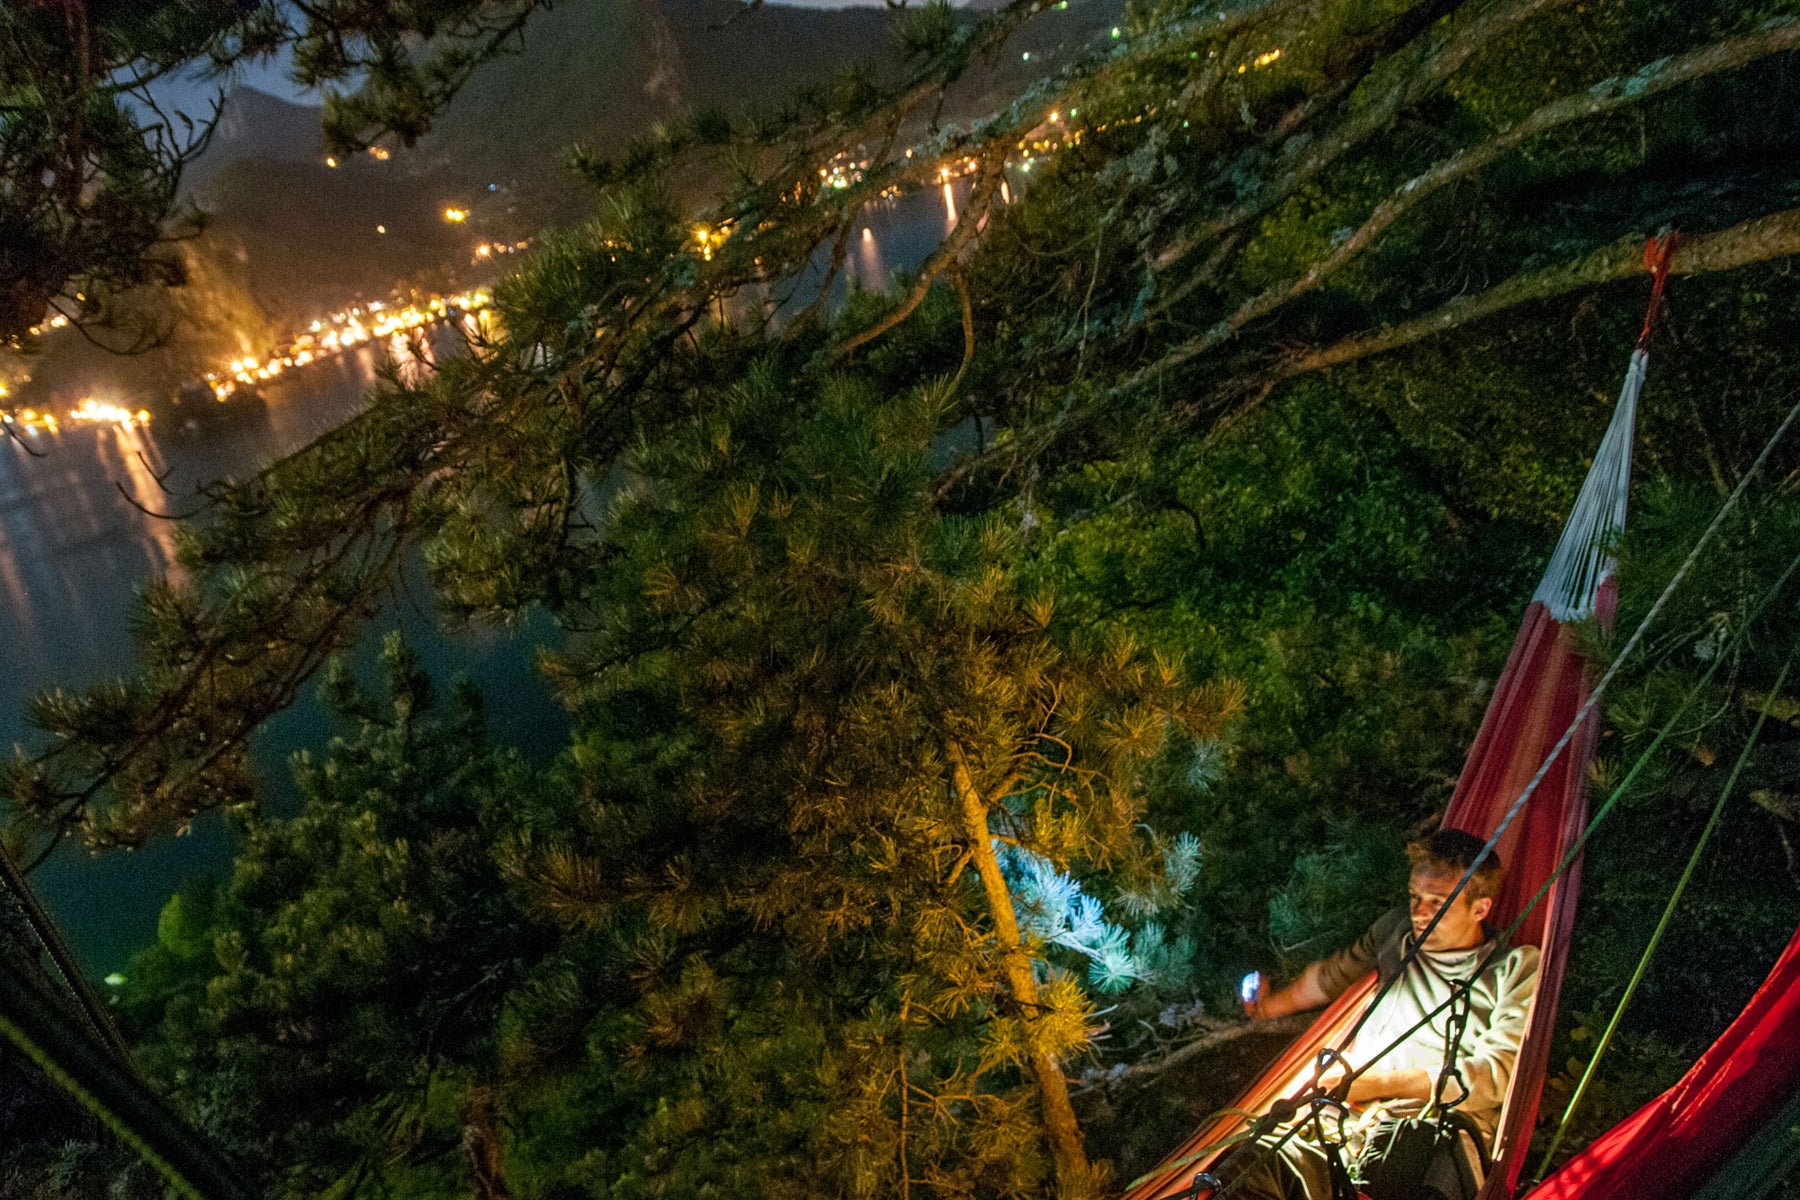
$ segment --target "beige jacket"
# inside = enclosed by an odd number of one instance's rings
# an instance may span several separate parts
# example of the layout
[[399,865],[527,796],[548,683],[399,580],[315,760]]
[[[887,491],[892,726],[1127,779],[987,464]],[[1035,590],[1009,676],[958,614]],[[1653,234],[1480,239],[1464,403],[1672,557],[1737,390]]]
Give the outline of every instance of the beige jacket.
[[[1375,968],[1382,984],[1399,974],[1347,1051],[1351,1063],[1360,1068],[1379,1058],[1382,1069],[1420,1069],[1436,1077],[1444,1063],[1449,1011],[1438,1012],[1426,1025],[1408,1035],[1412,1026],[1447,999],[1456,983],[1473,977],[1469,1018],[1455,1061],[1468,1094],[1455,1107],[1479,1126],[1491,1146],[1512,1075],[1538,979],[1539,950],[1525,945],[1498,954],[1492,938],[1473,949],[1445,952],[1420,951],[1400,970],[1413,936],[1406,907],[1386,913],[1351,947],[1321,962],[1316,979],[1333,999]],[[1386,1102],[1387,1110],[1400,1116],[1424,1108],[1422,1102]],[[1445,1097],[1453,1101],[1458,1093],[1451,1083]]]

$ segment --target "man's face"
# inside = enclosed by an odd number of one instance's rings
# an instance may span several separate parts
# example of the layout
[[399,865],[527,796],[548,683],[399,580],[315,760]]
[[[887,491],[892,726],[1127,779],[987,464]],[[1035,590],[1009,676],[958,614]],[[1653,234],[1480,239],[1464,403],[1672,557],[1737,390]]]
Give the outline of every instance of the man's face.
[[[1491,897],[1471,901],[1465,891],[1446,910],[1423,945],[1430,950],[1450,950],[1471,948],[1480,945],[1486,938],[1481,922],[1492,907]],[[1461,872],[1424,862],[1412,871],[1409,883],[1410,916],[1415,935],[1420,934],[1444,905],[1461,876]]]

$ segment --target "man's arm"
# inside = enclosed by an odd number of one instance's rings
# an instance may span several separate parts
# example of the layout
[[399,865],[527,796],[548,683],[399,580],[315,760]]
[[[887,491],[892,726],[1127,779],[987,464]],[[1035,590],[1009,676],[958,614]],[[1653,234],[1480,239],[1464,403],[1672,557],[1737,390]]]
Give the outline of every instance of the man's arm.
[[1299,977],[1285,987],[1268,994],[1260,994],[1253,1000],[1245,1003],[1245,1014],[1253,1019],[1267,1020],[1322,1007],[1332,999],[1321,982],[1322,964],[1316,961],[1308,965]]
[[1254,1019],[1271,1019],[1323,1007],[1335,999],[1376,966],[1378,950],[1408,922],[1405,908],[1390,911],[1379,919],[1350,947],[1325,959],[1310,963],[1297,979],[1283,988],[1244,1004],[1245,1014]]
[[1426,1101],[1433,1098],[1437,1079],[1428,1071],[1416,1069],[1378,1070],[1372,1069],[1354,1078],[1345,1099],[1356,1104],[1379,1100],[1395,1100],[1402,1099]]

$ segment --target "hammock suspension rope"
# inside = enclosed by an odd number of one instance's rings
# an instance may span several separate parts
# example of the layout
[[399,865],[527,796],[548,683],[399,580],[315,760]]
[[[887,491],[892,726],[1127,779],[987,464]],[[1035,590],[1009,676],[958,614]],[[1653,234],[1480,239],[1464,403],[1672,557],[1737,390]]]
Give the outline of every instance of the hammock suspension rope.
[[[1490,857],[1502,836],[1523,809],[1607,689],[1688,574],[1795,420],[1800,417],[1800,400],[1796,401],[1707,527],[1588,696],[1533,776],[1514,800],[1479,853],[1403,957],[1397,970],[1381,987],[1336,1049],[1338,1053],[1351,1044],[1381,999],[1388,993],[1456,899],[1462,894],[1477,869]],[[1568,855],[1558,867],[1558,874],[1566,870],[1574,855]],[[1516,919],[1508,934],[1520,925]],[[1395,1048],[1392,1043],[1383,1053]]]
[[[1800,414],[1800,402],[1796,402],[1770,436],[1754,462],[1741,478],[1679,567],[1613,660],[1533,775],[1507,810],[1469,869],[1464,872],[1442,906],[1402,958],[1400,971],[1415,958],[1421,945],[1441,919],[1445,911],[1465,889],[1475,870],[1492,855],[1501,838],[1548,775],[1553,765],[1572,742],[1608,687],[1638,646],[1746,491],[1751,481],[1758,475],[1777,445]],[[1294,1099],[1278,1099],[1263,1116],[1252,1119],[1248,1129],[1183,1157],[1168,1165],[1175,1168],[1213,1156],[1221,1148],[1232,1147],[1234,1153],[1254,1146],[1259,1153],[1273,1153],[1306,1123],[1292,1121],[1302,1104],[1311,1106],[1314,1125],[1324,1134],[1318,1114],[1320,1105],[1331,1104],[1341,1107],[1342,1102],[1322,1089],[1321,1078],[1334,1062],[1342,1061],[1341,1049],[1351,1044],[1375,1006],[1393,985],[1397,971],[1365,1006],[1349,1033],[1340,1041],[1338,1049],[1325,1048],[1318,1053],[1309,1091]],[[1684,699],[1680,706],[1633,765],[1628,774],[1564,855],[1551,874],[1496,942],[1493,954],[1506,946],[1525,918],[1545,897],[1556,880],[1568,871],[1588,839],[1613,807],[1695,698],[1701,693],[1724,658],[1723,646],[1705,674]],[[1675,244],[1674,235],[1667,235],[1646,245],[1646,261],[1653,276],[1652,292],[1644,325],[1634,351],[1625,394],[1635,403],[1636,385],[1641,385],[1647,362],[1646,345],[1662,300],[1669,259]],[[1452,989],[1451,996],[1407,1031],[1398,1037],[1359,1069],[1349,1070],[1334,1092],[1342,1095],[1356,1078],[1449,1006],[1461,999],[1466,1005],[1469,982]],[[1595,561],[1572,564],[1570,574],[1583,577],[1597,584],[1601,576],[1602,552],[1610,547],[1596,546],[1599,539],[1570,538],[1571,528],[1566,530],[1556,558],[1571,549]],[[1800,562],[1798,557],[1757,603],[1743,624],[1731,632],[1728,643],[1750,627],[1779,592]],[[1232,1190],[1231,1184],[1220,1190],[1217,1178],[1207,1171],[1194,1176],[1194,1186],[1185,1194],[1225,1196]],[[1572,513],[1570,526],[1575,526],[1577,517],[1585,518],[1578,524],[1592,528],[1617,528],[1622,521],[1610,526],[1599,524],[1603,513]],[[1447,1055],[1444,1074],[1440,1074],[1435,1091],[1438,1100],[1442,1102],[1444,1086],[1454,1068],[1452,1049]],[[1559,619],[1567,619],[1565,614],[1556,613],[1560,596],[1539,595],[1533,598],[1545,601]],[[1292,1122],[1274,1143],[1259,1140],[1285,1122]],[[1579,510],[1591,491],[1604,491],[1585,486],[1577,505]],[[1617,448],[1623,456],[1629,454],[1629,444]],[[1623,438],[1629,438],[1628,427],[1618,430]],[[1615,430],[1609,427],[1607,441],[1611,441]],[[1615,502],[1622,510],[1623,500],[1621,495]],[[1321,1136],[1321,1143],[1329,1147],[1330,1141]],[[1623,426],[1623,422],[1615,418],[1614,426]],[[1585,540],[1586,546],[1574,545]],[[1221,1110],[1223,1115],[1233,1110]]]
[[[1556,878],[1567,871],[1591,837],[1629,790],[1632,784],[1695,701],[1699,698],[1740,637],[1754,625],[1800,567],[1800,556],[1796,556],[1752,607],[1745,619],[1726,639],[1702,676],[1690,689],[1644,750],[1637,755],[1627,773],[1614,788],[1548,878],[1509,925],[1495,936],[1495,953],[1502,952],[1530,913],[1547,895]],[[1467,991],[1467,981],[1460,981],[1453,987],[1452,994],[1389,1044],[1371,1060],[1371,1065],[1403,1042],[1457,999],[1459,990]],[[1340,1058],[1336,1051],[1326,1049],[1319,1054]]]
[[[1546,897],[1557,876],[1567,871],[1586,843],[1630,789],[1633,782],[1703,692],[1740,638],[1750,631],[1800,567],[1800,556],[1795,557],[1749,610],[1743,621],[1731,631],[1699,680],[1695,682],[1582,831],[1553,872],[1506,929],[1497,934],[1491,955],[1502,952],[1530,912]],[[1335,1063],[1346,1060],[1335,1050],[1328,1047],[1319,1050],[1320,1065],[1311,1092],[1297,1099],[1281,1099],[1239,1136],[1203,1147],[1174,1165],[1199,1161],[1229,1147],[1235,1149],[1256,1146],[1261,1153],[1274,1153],[1298,1132],[1302,1123],[1295,1122],[1272,1143],[1258,1143],[1258,1139],[1291,1122],[1302,1104],[1342,1106],[1317,1086],[1318,1075]],[[1393,1040],[1339,1086],[1346,1085],[1460,999],[1466,1003],[1470,983],[1459,980],[1448,997]],[[1212,1171],[1197,1172],[1189,1190],[1170,1198],[1199,1197],[1228,1200],[1242,1176],[1223,1184]],[[1778,693],[1786,671],[1771,690]],[[1329,1139],[1320,1137],[1321,1144],[1329,1145]]]
[[1774,702],[1780,694],[1793,661],[1791,652],[1765,699],[1754,725],[1729,775],[1680,877],[1605,1029],[1570,1099],[1553,1137],[1540,1162],[1537,1174],[1540,1178],[1547,1174],[1549,1164],[1562,1143],[1572,1119],[1638,988],[1641,983],[1704,852],[1723,815],[1724,809],[1757,742]]
[[[1468,979],[1453,984],[1450,995],[1404,1031],[1397,1035],[1363,1065],[1349,1074],[1338,1086],[1345,1087],[1459,1001],[1467,1003],[1470,987],[1492,956],[1504,952],[1510,945],[1511,939],[1528,915],[1547,895],[1557,876],[1567,871],[1586,843],[1629,789],[1632,783],[1695,700],[1699,697],[1727,656],[1726,650],[1749,629],[1778,596],[1800,565],[1800,556],[1796,556],[1752,608],[1743,623],[1731,633],[1702,676],[1689,691],[1643,752],[1638,755],[1626,775],[1614,789],[1549,877],[1506,928],[1496,935],[1488,957]],[[1324,1095],[1318,1084],[1319,1078],[1332,1062],[1346,1061],[1338,1050],[1326,1048],[1319,1052],[1320,1066],[1314,1071],[1313,1090],[1305,1099],[1311,1099],[1313,1094]],[[1415,956],[1418,949],[1438,920],[1436,915],[1401,961],[1401,968]],[[1364,1017],[1386,991],[1386,986],[1369,1002]],[[1785,665],[1771,696],[1779,691],[1788,669]],[[1710,823],[1696,851],[1696,857],[1711,829]],[[1463,883],[1472,875],[1472,868],[1463,876]],[[1353,1030],[1345,1045],[1355,1037]]]

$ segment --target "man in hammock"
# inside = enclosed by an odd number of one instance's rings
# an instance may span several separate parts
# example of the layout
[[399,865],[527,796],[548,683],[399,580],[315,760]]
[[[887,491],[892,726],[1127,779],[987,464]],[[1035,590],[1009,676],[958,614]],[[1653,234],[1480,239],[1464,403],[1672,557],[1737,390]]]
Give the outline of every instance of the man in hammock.
[[[1533,946],[1501,949],[1484,923],[1500,887],[1502,868],[1495,854],[1480,864],[1455,902],[1444,903],[1484,847],[1483,840],[1460,830],[1442,829],[1410,847],[1409,903],[1382,916],[1351,948],[1311,964],[1288,986],[1245,1004],[1251,1018],[1268,1019],[1325,1006],[1374,969],[1385,988],[1344,1057],[1322,1080],[1326,1087],[1361,1113],[1346,1125],[1345,1163],[1369,1181],[1381,1179],[1383,1150],[1400,1145],[1393,1133],[1429,1110],[1445,1070],[1453,1007],[1444,1006],[1460,983],[1467,981],[1467,1018],[1451,1061],[1455,1072],[1444,1080],[1443,1098],[1490,1150],[1519,1049],[1538,976],[1539,951]],[[1272,1152],[1278,1134],[1235,1152],[1226,1170],[1232,1197],[1266,1197],[1272,1200],[1331,1200],[1333,1193],[1328,1157],[1303,1109],[1302,1127]],[[1468,1178],[1452,1157],[1433,1162],[1392,1168],[1387,1172],[1425,1176],[1404,1181],[1403,1188],[1425,1183],[1454,1200]],[[1465,1137],[1445,1142],[1462,1147]],[[1326,1121],[1335,1137],[1336,1119]]]

